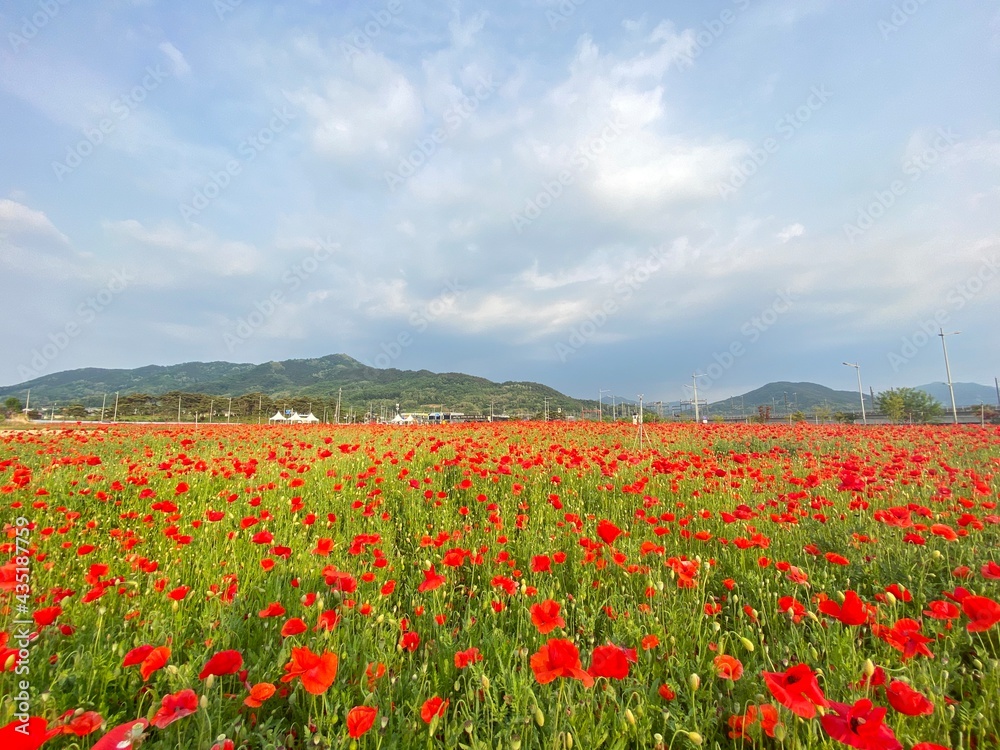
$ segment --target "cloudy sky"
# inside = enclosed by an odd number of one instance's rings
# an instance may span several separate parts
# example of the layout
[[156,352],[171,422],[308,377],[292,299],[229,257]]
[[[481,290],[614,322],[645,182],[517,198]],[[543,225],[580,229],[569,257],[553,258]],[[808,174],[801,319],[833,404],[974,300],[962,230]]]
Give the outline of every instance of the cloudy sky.
[[704,373],[698,391],[715,400],[776,380],[813,381],[849,391],[858,381],[844,360],[861,363],[865,390],[945,380],[939,328],[946,330],[953,379],[991,384],[1000,371],[1000,5],[982,0],[968,2],[837,0],[513,0],[504,3],[410,0],[206,0],[184,4],[156,0],[10,0],[0,5],[0,384],[84,366],[121,367],[217,360],[256,362],[343,352],[373,366],[467,372],[497,380],[538,380],[575,396],[596,398],[600,388],[649,400],[688,398],[692,372]]

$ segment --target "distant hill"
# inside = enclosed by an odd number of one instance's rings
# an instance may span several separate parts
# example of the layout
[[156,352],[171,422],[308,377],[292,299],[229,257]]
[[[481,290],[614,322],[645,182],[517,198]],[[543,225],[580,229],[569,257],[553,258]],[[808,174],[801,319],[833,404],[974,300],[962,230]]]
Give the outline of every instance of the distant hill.
[[[970,406],[979,406],[982,402],[988,406],[997,406],[997,394],[995,386],[986,386],[975,383],[956,383],[953,386],[957,407]],[[950,396],[947,384],[943,383],[932,383],[915,387],[916,389],[924,391],[939,401],[950,409]]]
[[402,411],[447,410],[469,413],[489,413],[492,400],[497,410],[512,413],[541,412],[546,398],[550,413],[555,414],[560,409],[569,414],[579,414],[582,407],[597,404],[574,399],[542,384],[527,382],[495,383],[484,378],[458,373],[436,373],[425,370],[413,371],[369,367],[345,354],[335,354],[313,359],[297,359],[256,364],[219,362],[193,362],[168,366],[148,366],[135,369],[111,369],[85,368],[46,375],[14,386],[0,387],[0,401],[12,395],[22,400],[30,388],[32,405],[79,403],[88,406],[100,406],[105,394],[147,394],[157,396],[170,392],[198,393],[216,396],[236,396],[252,393],[261,393],[274,399],[293,398],[329,401],[342,389],[344,404],[366,405],[371,402],[399,403]]
[[[741,409],[748,414],[756,413],[759,406],[772,406],[772,415],[783,415],[799,410],[807,412],[818,407],[826,406],[835,412],[860,410],[861,399],[857,391],[835,390],[819,384],[804,382],[788,382],[782,381],[768,384],[745,394],[709,404],[712,412],[741,413]],[[865,393],[865,410],[873,408],[870,393]]]

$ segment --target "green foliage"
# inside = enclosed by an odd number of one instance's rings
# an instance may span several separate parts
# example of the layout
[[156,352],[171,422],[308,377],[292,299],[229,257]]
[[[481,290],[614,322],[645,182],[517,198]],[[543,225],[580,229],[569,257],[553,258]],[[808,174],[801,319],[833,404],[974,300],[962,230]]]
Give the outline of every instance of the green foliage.
[[4,402],[4,410],[6,414],[11,414],[20,411],[22,408],[20,400],[14,396],[6,398]]
[[926,423],[934,420],[943,413],[943,408],[940,402],[924,391],[912,388],[897,388],[880,392],[876,398],[876,405],[881,412],[893,422],[907,421],[917,423]]

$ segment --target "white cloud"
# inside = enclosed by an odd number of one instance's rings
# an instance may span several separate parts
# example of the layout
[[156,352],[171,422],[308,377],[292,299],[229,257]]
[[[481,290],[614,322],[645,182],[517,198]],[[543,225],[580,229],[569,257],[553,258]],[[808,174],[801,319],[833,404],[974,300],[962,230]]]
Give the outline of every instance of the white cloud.
[[168,58],[171,64],[173,74],[178,77],[190,74],[191,69],[184,56],[172,43],[165,41],[157,46]]
[[783,244],[794,238],[802,236],[805,230],[804,226],[800,223],[795,223],[782,228],[775,237]]

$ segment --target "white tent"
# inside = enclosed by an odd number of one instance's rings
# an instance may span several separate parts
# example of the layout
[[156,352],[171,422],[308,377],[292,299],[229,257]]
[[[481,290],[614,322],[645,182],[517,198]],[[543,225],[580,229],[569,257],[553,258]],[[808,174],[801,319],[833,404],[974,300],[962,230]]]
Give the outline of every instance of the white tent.
[[305,416],[299,415],[297,416],[299,417],[298,421],[305,423],[318,423],[320,420],[311,412]]
[[288,421],[286,417],[283,416],[280,412],[276,412],[275,416],[270,417],[268,421],[271,422],[283,422]]

